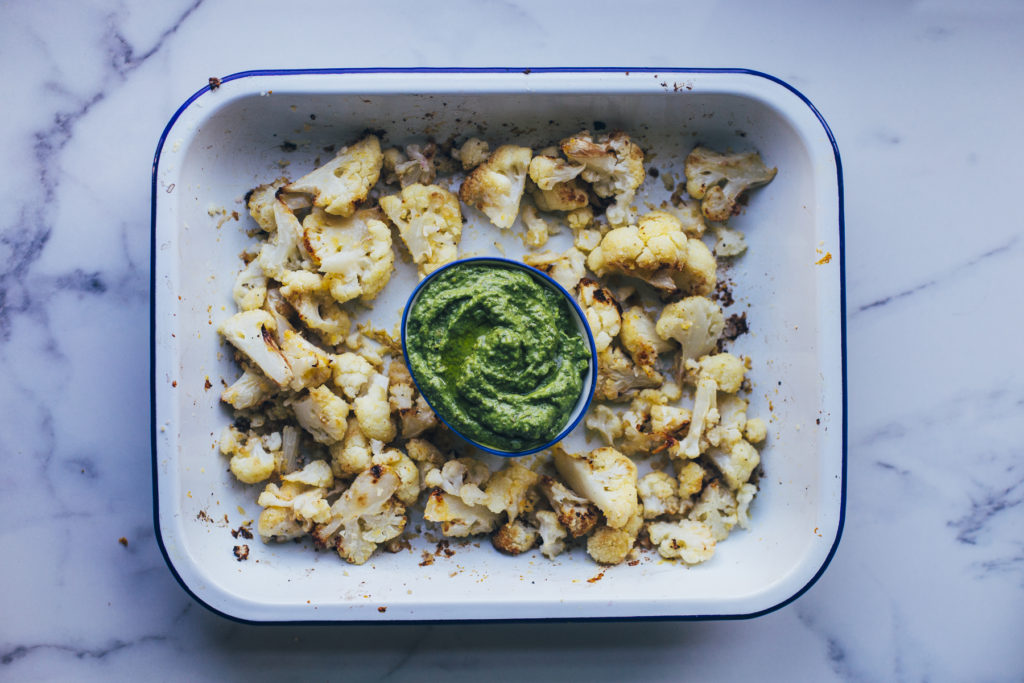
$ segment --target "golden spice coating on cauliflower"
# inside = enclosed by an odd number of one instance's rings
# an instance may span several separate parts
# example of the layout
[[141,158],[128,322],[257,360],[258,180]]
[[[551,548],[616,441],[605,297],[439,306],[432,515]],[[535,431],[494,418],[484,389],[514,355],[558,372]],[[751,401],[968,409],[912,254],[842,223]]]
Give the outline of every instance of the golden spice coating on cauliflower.
[[663,377],[658,373],[649,374],[642,369],[637,367],[617,345],[611,345],[602,351],[598,352],[598,380],[595,390],[595,399],[599,400],[616,401],[627,400],[640,389],[658,386],[663,382]]
[[658,336],[664,340],[673,339],[679,343],[683,360],[700,358],[715,349],[725,326],[725,321],[721,309],[717,303],[704,296],[690,296],[676,302],[671,303],[664,307],[657,321],[655,329]]
[[536,207],[528,203],[523,205],[521,213],[521,217],[524,225],[527,229],[523,237],[524,244],[530,248],[539,248],[544,246],[547,242],[550,234],[558,232],[557,226],[553,226],[545,219],[538,214]]
[[327,213],[340,216],[349,216],[353,214],[357,203],[363,201],[378,180],[383,161],[379,139],[374,135],[369,135],[361,140],[340,150],[333,160],[284,187],[286,191],[313,195],[314,206],[324,209]]
[[337,477],[347,477],[361,473],[371,466],[373,453],[371,448],[370,441],[362,432],[355,416],[350,414],[348,418],[344,437],[342,441],[331,444],[329,448],[332,460],[332,470]]
[[729,154],[718,153],[707,148],[698,146],[685,159],[684,170],[687,179],[686,190],[693,198],[701,200],[701,209],[706,218],[713,221],[725,221],[735,212],[738,198],[747,190],[765,185],[773,179],[777,172],[776,168],[768,169],[757,152]]
[[237,276],[232,292],[234,300],[238,308],[242,311],[258,309],[262,307],[266,298],[268,281],[257,259],[253,259]]
[[587,454],[570,454],[560,449],[553,451],[553,460],[558,472],[572,490],[594,503],[605,516],[609,527],[622,528],[636,512],[638,504],[637,491],[637,470],[635,464],[627,457],[612,447],[601,447]]
[[321,547],[333,546],[344,560],[353,564],[364,564],[376,550],[377,545],[400,535],[407,521],[405,506],[392,497],[401,485],[398,475],[387,466],[375,465],[359,474],[331,507],[329,522],[317,525],[312,531],[313,540]]
[[475,168],[486,161],[490,154],[489,145],[486,141],[471,136],[461,147],[452,149],[452,157],[460,161],[463,169],[467,171]]
[[699,462],[693,461],[680,461],[676,460],[674,464],[677,470],[678,492],[681,501],[686,500],[699,493],[702,489],[706,470]]
[[664,211],[653,211],[641,217],[638,224],[613,229],[606,234],[599,245],[588,255],[587,266],[600,277],[610,273],[619,273],[639,278],[664,291],[674,291],[679,288],[675,278],[681,277],[686,267],[689,251],[688,241],[677,219]]
[[500,517],[481,504],[468,504],[459,497],[445,492],[438,487],[431,491],[424,512],[424,520],[441,523],[441,533],[448,537],[463,537],[491,532],[495,527]]
[[261,437],[255,433],[244,434],[231,425],[223,431],[219,444],[220,453],[230,457],[229,468],[236,478],[243,483],[252,484],[267,480],[278,468],[278,459],[274,451],[279,452],[280,446],[276,449],[271,449],[269,444]]
[[560,254],[550,251],[524,255],[523,262],[547,274],[569,292],[573,291],[585,274],[585,258],[584,254],[572,246],[565,252]]
[[491,537],[492,545],[499,551],[512,555],[517,555],[528,551],[534,547],[539,539],[538,530],[521,520],[512,520],[501,526]]
[[314,265],[324,276],[325,283],[335,301],[342,303],[358,298],[365,302],[373,300],[389,281],[394,268],[391,232],[376,210],[360,210],[347,217],[334,216],[315,208],[302,222],[303,243]]
[[582,536],[589,532],[595,525],[599,518],[599,510],[592,502],[576,494],[559,481],[547,476],[541,476],[539,485],[540,489],[556,514],[558,520],[571,534],[574,538]]
[[316,273],[305,271],[290,271],[283,274],[280,292],[292,307],[305,326],[319,335],[326,345],[335,346],[343,342],[349,332],[351,324],[349,316],[333,297],[329,286],[330,280]]
[[643,523],[643,511],[639,508],[621,528],[615,528],[605,525],[600,525],[588,539],[587,544],[587,551],[591,558],[600,564],[611,565],[619,564],[628,556],[634,545]]
[[744,361],[730,353],[720,353],[702,357],[698,362],[700,375],[712,377],[717,382],[718,390],[727,393],[735,393],[740,389],[746,372]]
[[584,209],[589,206],[589,196],[583,184],[577,178],[556,184],[550,189],[541,189],[536,186],[530,187],[530,193],[537,207],[541,210],[547,212],[572,212]]
[[273,506],[268,506],[261,511],[257,523],[257,531],[264,543],[275,542],[283,542],[304,536],[308,532],[296,519],[290,508]]
[[631,205],[637,191],[646,176],[643,164],[644,153],[623,131],[616,131],[595,139],[585,130],[562,141],[561,150],[569,160],[585,167],[581,174],[582,179],[590,183],[595,193],[600,197],[615,197],[615,204],[605,211],[611,225],[625,225],[631,220]]
[[669,352],[673,348],[670,342],[661,338],[657,333],[655,323],[645,311],[640,306],[632,306],[623,313],[621,320],[620,341],[630,355],[636,365],[645,372],[649,374],[655,373],[655,365],[660,354]]
[[388,393],[389,380],[387,376],[377,373],[371,377],[364,394],[353,401],[352,406],[361,430],[367,437],[380,440],[386,443],[392,441],[397,434],[397,429],[391,418],[391,411]]
[[505,512],[509,521],[514,521],[527,504],[528,492],[539,482],[539,475],[517,463],[511,461],[506,467],[493,474],[487,482],[484,491],[487,497],[487,505],[490,511],[497,513]]
[[463,222],[459,201],[451,192],[437,185],[412,184],[402,190],[401,194],[382,197],[380,203],[382,209],[392,223],[398,228],[399,234],[417,265],[421,277],[456,259],[458,255],[458,245],[461,239]]
[[346,435],[349,404],[325,386],[311,388],[306,395],[292,402],[292,407],[297,422],[319,443],[327,445],[341,441]]
[[525,183],[532,152],[529,148],[510,145],[503,145],[493,152],[487,160],[470,173],[460,187],[459,196],[463,202],[483,212],[493,224],[502,229],[510,228],[514,223],[518,215],[520,202],[525,189]]
[[621,326],[621,308],[609,290],[591,279],[585,278],[579,283],[578,298],[592,333],[597,351],[604,351],[619,333]]
[[658,547],[659,554],[666,559],[678,558],[687,564],[696,564],[709,560],[713,556],[716,542],[709,527],[702,522],[690,520],[680,520],[675,522],[653,522],[648,525],[648,533],[652,543]]
[[281,352],[287,361],[292,371],[293,377],[288,387],[293,391],[300,391],[305,388],[319,386],[328,380],[332,373],[330,355],[315,345],[308,341],[292,328],[281,329],[279,325],[278,336]]
[[375,372],[375,368],[363,357],[355,353],[346,352],[334,357],[332,366],[333,372],[333,380],[336,386],[343,391],[347,399],[353,400],[361,394]]
[[551,190],[557,185],[575,179],[584,169],[583,164],[573,164],[563,159],[552,156],[538,155],[532,158],[529,165],[529,176],[540,190]]
[[293,379],[293,373],[274,336],[277,326],[276,320],[271,314],[263,310],[253,310],[236,313],[218,326],[218,332],[241,353],[245,356],[248,361],[279,387],[286,387]]
[[745,423],[744,430],[744,438],[749,442],[753,444],[761,443],[765,440],[767,435],[766,424],[762,418],[752,418]]
[[406,454],[396,448],[389,448],[372,457],[372,465],[388,466],[399,477],[399,485],[394,495],[401,502],[406,505],[413,505],[417,500],[421,490],[421,481],[420,474],[415,462]]

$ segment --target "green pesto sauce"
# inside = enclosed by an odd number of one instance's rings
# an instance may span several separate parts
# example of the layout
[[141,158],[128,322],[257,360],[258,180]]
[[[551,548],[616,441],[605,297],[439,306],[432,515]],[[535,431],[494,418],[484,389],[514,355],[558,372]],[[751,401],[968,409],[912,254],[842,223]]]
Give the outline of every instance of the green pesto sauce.
[[424,288],[407,318],[405,343],[410,365],[424,396],[449,424],[470,439],[499,450],[524,450],[552,440],[564,427],[581,394],[590,361],[589,346],[575,324],[569,306],[561,294],[542,284],[525,271],[498,265],[470,264],[446,269]]

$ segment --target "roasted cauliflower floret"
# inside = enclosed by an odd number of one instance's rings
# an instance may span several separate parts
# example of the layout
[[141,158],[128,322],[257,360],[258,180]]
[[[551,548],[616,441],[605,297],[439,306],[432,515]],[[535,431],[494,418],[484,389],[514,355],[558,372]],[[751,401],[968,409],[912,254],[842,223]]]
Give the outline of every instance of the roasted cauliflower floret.
[[334,300],[340,303],[359,298],[365,303],[375,298],[389,281],[393,270],[394,256],[390,229],[379,219],[379,213],[374,210],[362,210],[345,217],[334,216],[315,208],[302,222],[303,241],[315,266],[324,276],[325,284]]
[[346,436],[349,404],[325,386],[311,388],[306,395],[291,404],[297,421],[319,443],[329,445],[342,440]]
[[332,469],[336,476],[343,477],[359,474],[371,466],[373,454],[369,439],[362,433],[355,416],[350,414],[347,421],[344,439],[329,446],[332,460]]
[[333,215],[350,216],[354,213],[356,204],[366,198],[370,190],[378,180],[383,161],[379,140],[375,135],[369,135],[352,145],[342,148],[333,160],[284,187],[289,192],[298,192],[314,195],[314,205]]
[[609,527],[617,529],[622,528],[637,511],[637,468],[628,457],[611,447],[603,447],[586,454],[570,454],[557,449],[553,454],[554,463],[560,475],[575,492],[593,502],[604,515]]
[[393,224],[398,228],[399,234],[417,265],[421,277],[456,259],[458,254],[458,245],[461,238],[463,221],[458,199],[451,192],[437,185],[412,184],[403,189],[400,195],[385,196],[380,199],[381,208]]
[[509,522],[515,521],[526,505],[529,491],[537,484],[539,477],[536,473],[514,462],[510,462],[505,468],[493,474],[487,482],[484,491],[487,497],[487,506],[490,511],[496,513],[506,512]]
[[745,440],[741,439],[733,444],[724,444],[720,447],[708,449],[708,457],[720,472],[729,488],[735,491],[739,489],[750,479],[751,475],[760,462],[760,458],[756,449]]
[[681,197],[677,198],[673,194],[673,204],[664,209],[677,218],[681,223],[683,229],[688,237],[701,237],[705,232],[707,228],[706,222],[700,207],[700,202],[692,199],[688,200]]
[[219,443],[220,452],[230,458],[229,468],[236,478],[243,483],[252,484],[263,481],[270,477],[277,469],[278,462],[274,452],[268,448],[264,440],[256,434],[244,434],[230,425],[224,430]]
[[425,479],[427,473],[432,470],[436,470],[440,471],[446,459],[443,453],[433,444],[425,439],[417,438],[412,438],[406,444],[406,450],[408,455],[416,464],[421,474],[421,479]]
[[766,424],[762,418],[752,418],[747,421],[744,428],[744,436],[748,442],[755,444],[760,443],[765,440],[767,435]]
[[270,483],[259,496],[257,503],[262,507],[289,511],[295,522],[305,530],[309,530],[313,523],[324,523],[330,519],[330,505],[325,498],[328,488],[332,486],[334,481],[329,465],[321,460],[314,460],[301,470],[282,476],[282,486]]
[[539,537],[538,530],[521,520],[512,520],[501,526],[491,537],[492,545],[498,550],[511,555],[516,555],[526,552],[535,546]]
[[610,273],[620,273],[639,278],[664,291],[674,291],[680,287],[675,280],[683,275],[689,256],[689,244],[678,220],[664,211],[653,211],[641,217],[638,224],[614,229],[606,234],[599,245],[588,255],[587,266],[600,277]]
[[736,494],[737,504],[737,522],[740,527],[744,529],[749,528],[749,508],[758,489],[754,484],[748,483],[742,485]]
[[223,402],[227,403],[237,410],[243,410],[255,407],[277,391],[278,387],[272,382],[267,379],[258,371],[243,366],[243,374],[232,384],[223,391],[220,398]]
[[625,560],[636,541],[639,532],[643,524],[643,511],[638,508],[625,524],[620,528],[615,528],[605,525],[600,525],[588,539],[587,546],[587,553],[598,563],[609,565],[618,564]]
[[583,164],[573,164],[556,157],[539,155],[532,158],[529,165],[529,175],[540,190],[551,190],[558,184],[577,178],[584,169]]
[[406,523],[405,506],[391,497],[399,489],[400,481],[398,475],[387,466],[373,465],[355,478],[352,483],[331,507],[329,521],[316,526],[311,533],[319,546],[333,545],[341,557],[352,564],[363,564],[370,558],[377,545],[400,535]]
[[735,393],[740,389],[745,375],[746,367],[741,359],[729,353],[720,353],[715,355],[703,356],[698,362],[700,375],[712,377],[716,381],[719,390],[728,393]]
[[503,229],[511,228],[519,212],[519,206],[525,187],[525,183],[532,153],[529,148],[506,145],[502,145],[489,158],[470,173],[460,188],[459,196],[461,200],[483,212],[493,224]]
[[389,400],[392,411],[398,414],[401,427],[401,436],[406,439],[413,438],[438,425],[438,418],[424,398],[416,389],[411,376],[404,362],[400,359],[393,359],[389,367]]
[[[706,473],[705,468],[701,466],[699,462],[693,461],[686,461],[677,468],[678,492],[681,501],[687,500],[698,493],[702,490],[704,477]],[[682,461],[676,461],[677,464]]]
[[540,479],[540,489],[549,502],[555,513],[559,522],[566,527],[573,537],[579,537],[584,535],[592,529],[598,521],[599,513],[597,506],[590,501],[576,494],[564,485],[551,477],[543,476]]
[[263,306],[267,292],[267,278],[263,272],[258,259],[252,259],[237,277],[233,289],[233,298],[240,311],[259,309]]
[[391,412],[388,394],[389,381],[387,376],[378,373],[372,376],[366,388],[366,393],[353,401],[352,406],[361,430],[367,437],[388,443],[396,437],[397,430],[390,416]]
[[305,388],[319,386],[328,380],[332,375],[331,356],[315,345],[308,341],[293,329],[289,327],[283,329],[279,324],[278,331],[278,339],[281,352],[292,370],[293,377],[288,387],[293,391],[300,391]]
[[702,376],[697,383],[694,406],[688,432],[684,439],[670,447],[669,452],[675,457],[683,457],[691,459],[699,457],[702,449],[702,438],[704,430],[713,427],[718,421],[719,415],[717,409],[717,384],[713,378],[706,376]]
[[350,320],[348,315],[340,306],[330,292],[329,281],[316,273],[305,271],[290,271],[283,274],[281,281],[283,285],[279,291],[293,308],[306,327],[315,332],[330,346],[335,346],[343,342],[350,329]]
[[435,161],[438,149],[435,143],[430,142],[423,146],[413,144],[406,147],[404,153],[396,148],[385,150],[383,154],[383,167],[385,174],[385,183],[391,183],[398,182],[402,188],[415,184],[432,184],[437,174],[437,165]]
[[349,351],[334,357],[333,366],[333,379],[336,386],[344,392],[346,398],[352,401],[360,395],[376,371],[372,365],[360,355]]
[[290,508],[272,506],[268,506],[261,511],[257,523],[257,532],[265,543],[272,542],[282,542],[304,536],[307,532],[295,518]]
[[746,423],[746,412],[748,401],[731,394],[727,394],[720,391],[717,401],[717,407],[719,415],[719,420],[717,425],[706,431],[706,437],[710,445],[728,450],[734,444],[743,439],[743,433]]
[[688,293],[708,296],[714,291],[717,280],[717,262],[711,250],[699,239],[692,239],[688,241],[687,259],[680,271],[674,274],[673,279],[679,290]]
[[539,533],[541,541],[540,551],[547,559],[552,559],[563,552],[565,548],[564,540],[567,535],[567,530],[559,521],[556,513],[549,510],[542,510],[535,513]]
[[598,352],[605,350],[619,333],[621,326],[621,308],[609,290],[593,280],[585,278],[580,282],[578,297],[594,338],[595,345]]
[[590,409],[584,421],[586,428],[600,434],[606,445],[612,446],[615,441],[623,435],[623,426],[621,417],[607,406],[599,404]]
[[424,476],[424,484],[429,487],[438,488],[444,492],[457,497],[468,504],[487,506],[490,498],[484,491],[482,487],[491,475],[487,465],[472,458],[464,458],[451,459],[444,463],[440,470],[435,469],[427,472]]
[[594,140],[589,131],[583,131],[562,141],[561,148],[566,157],[572,162],[583,165],[582,179],[590,183],[595,193],[600,197],[615,197],[615,204],[605,211],[611,225],[624,225],[631,221],[631,205],[637,191],[645,177],[643,151],[623,132],[617,131]]
[[655,365],[660,354],[668,352],[672,349],[672,344],[658,335],[656,329],[656,324],[640,306],[632,306],[624,312],[621,319],[620,341],[635,363],[641,370],[648,374],[656,374]]
[[372,458],[372,464],[386,466],[396,473],[399,478],[399,486],[395,493],[395,497],[404,504],[411,505],[417,501],[421,489],[420,474],[415,462],[407,455],[397,448],[387,448]]
[[252,310],[237,313],[221,323],[217,331],[267,377],[279,387],[286,387],[293,379],[293,373],[274,336],[277,326],[275,319],[271,314],[263,310]]
[[583,184],[577,178],[554,185],[551,189],[545,190],[531,185],[530,193],[538,209],[547,212],[571,212],[581,210],[589,206],[589,196]]
[[723,541],[738,521],[737,512],[737,502],[731,491],[720,485],[718,481],[713,481],[704,488],[699,499],[687,515],[689,519],[702,522],[710,528],[715,541]]
[[276,198],[270,208],[273,216],[274,226],[273,237],[261,247],[257,260],[264,275],[280,280],[284,273],[303,267],[307,256],[304,245],[301,244],[303,230],[300,222],[293,212],[281,198]]
[[689,564],[697,564],[710,559],[713,555],[716,543],[710,528],[702,522],[690,520],[681,520],[676,522],[654,522],[648,525],[648,533],[652,543],[656,545],[661,556],[667,559],[678,558]]
[[717,258],[729,258],[741,255],[746,251],[747,247],[744,234],[741,231],[724,226],[716,226],[715,232],[717,237],[714,249],[714,253]]
[[645,519],[651,519],[668,514],[676,514],[679,510],[678,484],[674,477],[663,471],[654,471],[639,479],[637,487],[643,506]]
[[550,223],[539,215],[535,207],[530,204],[524,204],[522,210],[521,215],[523,223],[527,230],[523,237],[524,244],[530,248],[539,248],[544,246],[547,242],[550,234],[557,232],[557,227],[553,227]]
[[735,211],[737,201],[741,194],[750,189],[765,185],[773,179],[777,172],[776,168],[768,169],[757,152],[722,154],[698,145],[686,158],[684,168],[687,180],[686,189],[693,198],[701,200],[701,209],[706,218],[713,221],[726,221]]
[[724,329],[725,321],[721,309],[716,302],[703,296],[690,296],[679,301],[671,303],[664,307],[655,327],[656,333],[663,340],[674,339],[681,345],[682,360],[699,358],[714,350]]
[[598,381],[595,390],[595,399],[613,401],[627,399],[637,391],[641,389],[660,385],[663,381],[663,377],[657,373],[650,375],[637,367],[618,346],[612,345],[598,353]]
[[561,254],[549,251],[524,255],[523,262],[547,274],[569,292],[574,290],[585,274],[585,257],[583,253],[573,247]]
[[246,198],[246,204],[251,216],[261,228],[268,233],[276,232],[277,226],[275,212],[275,205],[278,199],[278,191],[289,182],[287,178],[281,177],[271,183],[258,186],[249,192]]
[[487,142],[478,138],[471,137],[462,144],[461,148],[453,148],[452,152],[452,156],[461,162],[463,170],[467,171],[475,168],[486,161],[489,155],[489,146]]
[[485,505],[465,503],[459,496],[446,493],[439,488],[434,488],[430,495],[424,511],[424,519],[433,522],[440,522],[442,535],[449,537],[463,537],[491,532],[501,516],[492,512]]

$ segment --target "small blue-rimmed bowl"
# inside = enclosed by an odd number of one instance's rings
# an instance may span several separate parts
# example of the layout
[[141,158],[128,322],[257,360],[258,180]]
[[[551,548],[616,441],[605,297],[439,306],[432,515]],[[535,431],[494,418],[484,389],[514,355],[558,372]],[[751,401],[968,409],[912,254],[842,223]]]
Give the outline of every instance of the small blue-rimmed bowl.
[[[402,316],[401,331],[403,355],[417,389],[445,425],[461,438],[481,450],[504,457],[517,457],[541,451],[562,440],[576,427],[586,414],[592,399],[597,380],[597,353],[592,333],[581,308],[573,296],[547,274],[520,262],[498,257],[473,257],[454,261],[439,268],[423,279],[409,297]],[[522,450],[509,451],[496,448],[480,442],[462,433],[452,424],[423,391],[410,362],[406,343],[408,318],[420,295],[432,280],[447,270],[468,264],[479,265],[489,264],[505,268],[520,270],[527,273],[543,286],[555,291],[569,304],[568,308],[579,331],[586,340],[590,350],[589,369],[585,376],[581,393],[572,411],[568,413],[566,423],[554,438],[545,443]]]

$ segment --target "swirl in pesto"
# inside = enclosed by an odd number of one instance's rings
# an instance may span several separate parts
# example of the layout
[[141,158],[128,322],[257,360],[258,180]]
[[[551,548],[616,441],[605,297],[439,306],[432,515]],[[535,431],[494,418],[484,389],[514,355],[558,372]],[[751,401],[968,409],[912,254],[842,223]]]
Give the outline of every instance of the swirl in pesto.
[[565,297],[522,270],[494,264],[467,263],[446,269],[424,287],[407,317],[405,345],[410,366],[423,393],[437,412],[454,428],[473,440],[499,450],[516,451],[538,446],[556,437],[564,427],[581,394],[590,360],[589,346],[576,325]]

